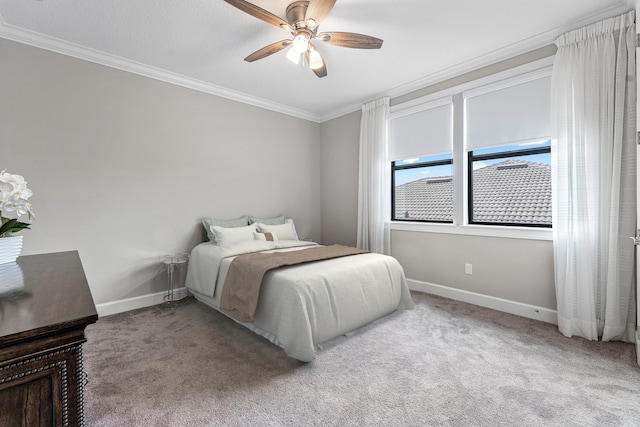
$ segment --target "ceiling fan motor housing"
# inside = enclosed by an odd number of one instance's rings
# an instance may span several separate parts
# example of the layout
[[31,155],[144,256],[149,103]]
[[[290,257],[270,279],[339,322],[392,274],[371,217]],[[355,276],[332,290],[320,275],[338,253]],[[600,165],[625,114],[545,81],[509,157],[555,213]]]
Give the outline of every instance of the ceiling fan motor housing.
[[307,24],[305,20],[306,12],[310,1],[295,1],[288,6],[286,10],[286,15],[287,21],[294,29],[306,28]]

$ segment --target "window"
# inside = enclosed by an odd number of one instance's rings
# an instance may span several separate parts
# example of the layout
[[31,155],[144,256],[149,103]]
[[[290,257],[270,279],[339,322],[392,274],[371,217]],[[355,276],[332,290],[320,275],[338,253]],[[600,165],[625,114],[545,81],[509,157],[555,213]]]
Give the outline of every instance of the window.
[[441,99],[393,114],[390,127],[391,141],[390,151],[391,163],[392,210],[391,215],[392,220],[407,221],[453,222],[453,190],[452,145],[453,135],[452,99],[449,97]]
[[551,202],[550,133],[550,77],[546,75],[531,75],[502,81],[463,93],[464,100],[465,142],[468,153],[468,198],[467,203],[469,224],[551,227]]
[[552,199],[550,153],[550,140],[541,142],[472,151],[468,154],[468,168],[469,184],[468,191],[469,223],[474,224],[532,226],[539,227],[551,227],[552,221],[551,203]]
[[443,155],[396,161],[392,162],[392,220],[443,222],[453,223],[453,182],[452,159],[451,153]]
[[[449,223],[457,226],[478,225],[542,228],[552,227],[551,208],[550,88],[551,67],[545,67],[529,72],[515,70],[482,80],[482,84],[470,82],[458,87],[391,107],[389,158],[391,169],[391,218],[400,227],[410,227],[411,222]],[[479,228],[470,229],[475,234]],[[520,236],[523,232],[512,231]]]

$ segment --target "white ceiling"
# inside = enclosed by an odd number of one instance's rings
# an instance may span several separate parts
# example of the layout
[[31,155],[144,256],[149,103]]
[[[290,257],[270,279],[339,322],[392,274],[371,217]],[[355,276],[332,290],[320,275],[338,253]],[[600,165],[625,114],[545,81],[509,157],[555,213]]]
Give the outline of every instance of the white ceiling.
[[[362,50],[343,48],[317,42],[327,64],[328,76],[319,80],[310,70],[287,61],[285,50],[253,63],[243,62],[244,57],[264,46],[289,37],[289,33],[244,13],[221,0],[0,0],[0,37],[18,41],[296,116],[320,122],[357,109],[361,104],[381,95],[396,96],[437,81],[551,43],[560,33],[633,9],[635,0],[338,0],[334,8],[320,26],[320,31],[345,31],[365,34],[384,39],[381,50]],[[283,18],[290,0],[251,0],[257,5]]]

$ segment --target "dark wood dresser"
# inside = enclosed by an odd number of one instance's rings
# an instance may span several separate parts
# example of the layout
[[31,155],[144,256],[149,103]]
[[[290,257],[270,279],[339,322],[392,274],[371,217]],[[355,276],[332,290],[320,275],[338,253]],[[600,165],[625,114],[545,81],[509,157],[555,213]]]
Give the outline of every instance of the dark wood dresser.
[[82,344],[86,341],[84,333],[86,326],[97,321],[98,316],[78,253],[75,251],[18,257],[17,266],[0,265],[0,282],[3,278],[2,273],[11,270],[11,280],[16,281],[16,273],[22,276],[24,287],[0,293],[0,426],[76,426],[84,424],[84,409],[83,392],[84,382]]

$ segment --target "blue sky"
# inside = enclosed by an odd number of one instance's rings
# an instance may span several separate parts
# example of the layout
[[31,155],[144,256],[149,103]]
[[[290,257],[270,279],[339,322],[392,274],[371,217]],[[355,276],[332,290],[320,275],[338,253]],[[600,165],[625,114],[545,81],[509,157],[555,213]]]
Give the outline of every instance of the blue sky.
[[[395,185],[398,186],[413,181],[429,177],[449,176],[453,176],[452,165],[443,165],[423,168],[419,168],[397,171]],[[490,154],[498,152],[508,151],[550,146],[550,141],[520,144],[480,150],[476,150],[474,154]],[[396,161],[396,165],[403,165],[419,163],[429,161],[434,161],[446,159],[450,159],[453,155],[447,154]],[[514,159],[522,160],[547,164],[551,164],[551,157],[550,153],[525,156],[514,157]],[[493,160],[487,160],[480,162],[475,162],[474,169],[478,169],[485,166],[489,166],[503,161],[506,159],[497,159]]]

